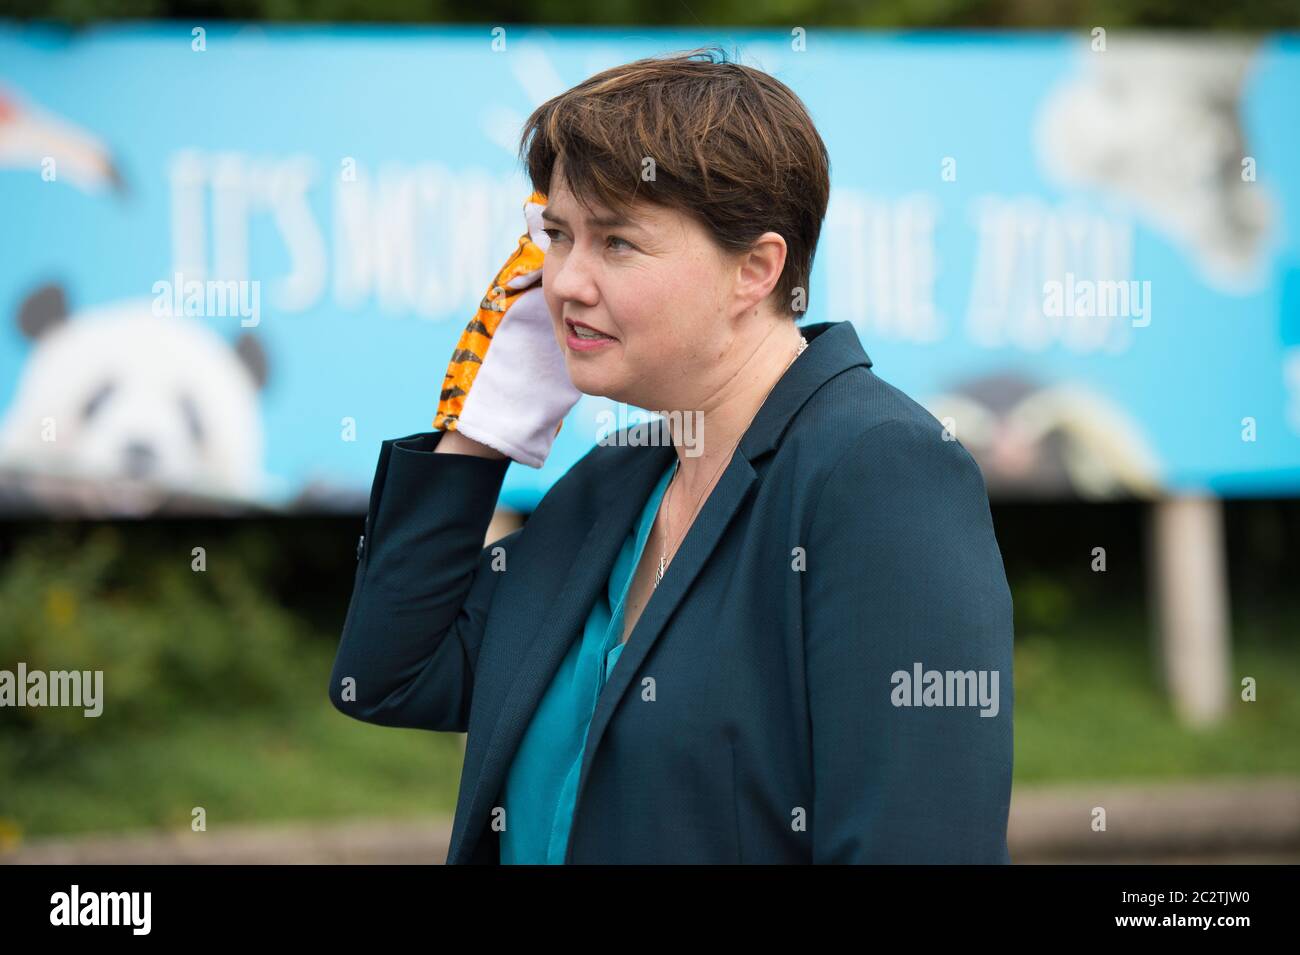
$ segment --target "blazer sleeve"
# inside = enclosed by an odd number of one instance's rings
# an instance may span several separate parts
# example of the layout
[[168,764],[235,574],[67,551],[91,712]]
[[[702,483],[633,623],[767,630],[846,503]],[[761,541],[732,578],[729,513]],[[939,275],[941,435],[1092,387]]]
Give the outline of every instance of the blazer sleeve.
[[[1012,774],[1012,601],[993,527],[983,477],[972,456],[956,440],[942,440],[942,427],[892,419],[859,435],[843,453],[824,484],[813,510],[804,583],[804,645],[811,728],[814,793],[809,823],[814,863],[1008,863],[1006,836]],[[938,670],[954,693],[928,697],[950,705],[920,705],[931,679],[914,680],[918,665],[923,673]],[[983,671],[987,693],[964,693],[966,706],[955,690],[976,687]]]
[[478,653],[500,568],[522,528],[484,547],[484,540],[509,462],[461,454],[434,454],[442,430],[383,441],[372,486],[351,599],[330,680],[329,698],[338,710],[359,720],[387,726],[458,732],[466,731]]

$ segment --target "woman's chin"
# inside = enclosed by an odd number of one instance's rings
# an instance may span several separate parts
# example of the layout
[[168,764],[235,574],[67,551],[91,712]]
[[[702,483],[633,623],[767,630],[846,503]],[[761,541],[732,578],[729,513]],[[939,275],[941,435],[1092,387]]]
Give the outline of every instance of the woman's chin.
[[600,373],[583,362],[575,362],[570,360],[567,364],[570,380],[577,389],[585,394],[597,396],[605,395],[606,389],[617,386],[608,375]]

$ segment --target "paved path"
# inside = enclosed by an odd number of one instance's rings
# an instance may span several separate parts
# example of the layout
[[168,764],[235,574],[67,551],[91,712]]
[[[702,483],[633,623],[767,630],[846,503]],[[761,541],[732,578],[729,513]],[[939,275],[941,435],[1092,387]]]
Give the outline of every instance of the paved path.
[[[1217,780],[1171,784],[1081,784],[1047,787],[1019,787],[1014,791],[1009,833],[1011,856],[1016,863],[1295,863],[1300,862],[1300,777],[1273,777],[1231,781]],[[32,840],[0,856],[0,862],[50,864],[263,863],[443,863],[446,855],[452,820],[444,815],[421,819],[360,821],[343,823],[230,826],[204,833],[178,832]],[[1094,806],[1106,809],[1106,832],[1091,830]]]

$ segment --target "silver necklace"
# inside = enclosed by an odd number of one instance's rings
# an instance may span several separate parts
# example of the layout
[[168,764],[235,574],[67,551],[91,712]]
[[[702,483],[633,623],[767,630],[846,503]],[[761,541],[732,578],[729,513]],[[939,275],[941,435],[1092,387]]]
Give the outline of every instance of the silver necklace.
[[[680,455],[677,460],[668,490],[665,495],[665,542],[658,564],[653,588],[657,590],[666,570],[668,554],[667,540],[671,538],[668,525],[668,510],[666,504],[675,484],[675,480],[680,468]],[[716,480],[722,468],[730,459],[749,426],[748,421],[740,436],[718,466],[705,490],[699,497],[687,523],[689,529],[703,501]],[[769,389],[751,417],[750,422],[761,408],[773,389],[796,359],[800,356],[809,344],[802,334],[795,354],[781,374]],[[680,539],[672,549],[673,554],[680,543]]]

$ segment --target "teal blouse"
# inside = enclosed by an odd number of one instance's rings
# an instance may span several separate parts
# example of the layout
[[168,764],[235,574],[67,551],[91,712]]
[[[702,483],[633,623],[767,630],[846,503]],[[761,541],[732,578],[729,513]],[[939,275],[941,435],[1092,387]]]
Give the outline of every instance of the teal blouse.
[[504,790],[505,827],[500,834],[500,863],[505,864],[563,864],[566,856],[578,781],[589,725],[600,693],[623,650],[624,600],[674,468],[670,465],[648,498],[635,529],[628,537],[616,559],[606,589],[595,601],[579,640],[575,640],[538,707],[511,764]]

